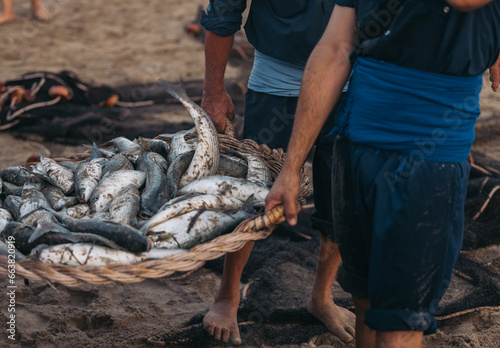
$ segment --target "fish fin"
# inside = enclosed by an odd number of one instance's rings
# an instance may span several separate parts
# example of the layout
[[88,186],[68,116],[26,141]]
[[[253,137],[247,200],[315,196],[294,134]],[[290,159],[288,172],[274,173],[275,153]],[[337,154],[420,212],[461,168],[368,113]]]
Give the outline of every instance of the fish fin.
[[38,224],[38,225],[28,240],[28,243],[32,243],[38,239],[46,233],[55,232],[67,234],[71,235],[71,231],[58,224],[54,223],[41,223],[43,224]]
[[254,194],[251,194],[239,210],[240,211],[248,212],[253,214],[257,213],[256,212],[253,206],[254,202]]
[[178,84],[174,84],[165,80],[159,77],[158,82],[169,94],[170,94],[175,98],[180,101],[184,100],[185,101],[190,101],[190,99],[186,93],[182,86],[182,79]]
[[103,158],[105,157],[103,153],[100,151],[95,142],[93,142],[92,145],[90,157],[90,161],[91,160],[99,158]]

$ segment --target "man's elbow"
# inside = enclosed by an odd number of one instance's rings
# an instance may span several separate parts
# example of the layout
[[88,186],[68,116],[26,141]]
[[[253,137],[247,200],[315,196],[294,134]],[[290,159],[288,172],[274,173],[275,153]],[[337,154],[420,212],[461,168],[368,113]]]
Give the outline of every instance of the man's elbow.
[[483,6],[492,1],[493,0],[446,0],[450,6],[451,6],[458,11],[465,12],[475,10]]

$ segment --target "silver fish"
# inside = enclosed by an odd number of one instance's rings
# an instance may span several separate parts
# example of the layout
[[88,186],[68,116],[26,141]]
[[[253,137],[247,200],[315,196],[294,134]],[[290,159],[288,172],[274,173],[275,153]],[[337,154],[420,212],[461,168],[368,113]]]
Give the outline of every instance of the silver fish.
[[200,193],[220,195],[227,195],[245,201],[253,194],[254,196],[254,207],[265,207],[265,199],[269,191],[269,189],[258,184],[256,184],[245,179],[214,175],[209,177],[200,179],[189,184],[180,189],[178,193],[180,195],[191,193]]
[[114,198],[109,207],[110,220],[117,223],[129,225],[134,226],[136,222],[136,217],[139,210],[139,206],[140,198],[139,191],[135,185],[128,185]]
[[158,79],[159,83],[173,96],[183,104],[189,112],[194,121],[198,136],[198,140],[194,156],[190,165],[181,178],[180,185],[183,186],[192,181],[215,174],[217,170],[220,156],[219,141],[218,135],[215,126],[204,110],[192,101],[189,98],[183,89],[179,86],[166,81],[162,79]]
[[163,204],[167,202],[170,196],[169,186],[167,184],[166,166],[168,166],[165,160],[159,155],[155,153],[147,153],[149,154],[142,153],[138,161],[140,164],[141,170],[146,174],[145,186],[141,194],[140,205],[140,211],[139,213],[142,218],[149,217],[155,214]]
[[117,137],[112,140],[113,142],[120,152],[134,151],[136,150],[140,151],[140,145],[124,137]]
[[150,250],[151,246],[151,241],[138,230],[130,226],[111,222],[91,220],[89,219],[75,219],[59,213],[54,213],[55,217],[67,228],[71,231],[75,232],[96,234],[114,242],[121,247],[133,252],[142,252]]
[[168,169],[167,174],[167,182],[166,184],[170,193],[170,198],[175,197],[177,194],[179,186],[179,182],[180,178],[184,173],[187,169],[192,161],[194,155],[194,151],[190,151],[182,154],[176,157],[171,163]]
[[21,205],[19,211],[21,218],[34,211],[42,207],[51,208],[50,204],[42,192],[39,191],[38,185],[28,183],[24,185],[22,195],[22,200]]
[[145,233],[154,227],[175,217],[192,211],[201,209],[202,208],[216,210],[225,210],[232,211],[239,209],[244,202],[240,200],[230,196],[207,194],[203,194],[178,201],[172,204],[170,202],[163,206],[157,214],[152,217],[141,227],[141,231]]
[[242,153],[242,155],[248,163],[248,169],[246,179],[251,182],[261,185],[265,187],[270,187],[273,181],[270,169],[269,168],[264,160],[257,156],[245,153]]
[[107,208],[109,204],[118,193],[129,184],[132,184],[139,188],[145,183],[145,174],[139,171],[131,170],[120,170],[118,171],[112,172],[104,176],[92,194],[90,199],[91,213],[100,212]]
[[40,158],[45,175],[49,178],[51,183],[55,183],[55,185],[59,188],[66,194],[71,193],[74,189],[74,175],[72,171],[60,165],[55,161],[51,159],[43,157]]
[[101,159],[95,159],[88,162],[80,164],[76,170],[74,179],[75,185],[75,192],[78,199],[82,204],[88,202],[92,193],[97,186],[101,178],[103,166],[99,163]]
[[184,138],[186,134],[192,133],[195,129],[190,129],[190,130],[178,132],[172,139],[169,152],[167,158],[169,163],[171,163],[179,156],[187,152],[194,150],[194,148],[187,143]]
[[244,220],[254,215],[255,212],[252,206],[252,196],[243,205],[241,209],[235,213],[231,213],[219,211],[203,210],[193,211],[169,220],[151,229],[148,235],[153,241],[153,246],[167,249],[172,248],[190,248],[198,244],[203,243],[220,235],[231,231],[240,223]]
[[81,265],[98,266],[106,266],[112,264],[134,264],[148,260],[162,259],[175,254],[187,251],[182,249],[158,249],[154,248],[149,251],[136,254],[127,251],[117,250],[87,243],[81,244],[62,244],[46,248],[39,248],[37,251],[37,259],[45,263],[52,263],[63,264],[76,267]]

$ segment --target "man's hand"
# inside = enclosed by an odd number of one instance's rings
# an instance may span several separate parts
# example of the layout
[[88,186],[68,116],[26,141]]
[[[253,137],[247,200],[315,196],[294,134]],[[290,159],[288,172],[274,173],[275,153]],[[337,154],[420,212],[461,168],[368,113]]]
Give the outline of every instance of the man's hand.
[[265,210],[268,211],[280,204],[284,204],[286,218],[289,224],[292,226],[296,225],[297,221],[297,215],[300,208],[298,205],[297,201],[300,188],[301,176],[300,168],[297,170],[293,170],[284,168],[278,176],[265,200],[266,206]]
[[498,89],[500,82],[500,55],[499,57],[495,63],[490,67],[490,81],[492,82],[491,87],[495,93]]
[[235,115],[234,110],[234,106],[232,101],[228,94],[224,90],[224,92],[216,96],[208,96],[204,94],[201,104],[202,109],[206,112],[213,122],[215,126],[218,133],[224,133],[226,125],[226,119],[233,120]]

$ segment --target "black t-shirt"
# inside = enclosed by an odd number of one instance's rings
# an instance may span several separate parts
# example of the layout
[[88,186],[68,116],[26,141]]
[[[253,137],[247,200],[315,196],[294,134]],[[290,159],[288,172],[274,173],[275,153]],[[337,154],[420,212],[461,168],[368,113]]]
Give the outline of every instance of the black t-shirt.
[[402,66],[436,73],[459,76],[470,76],[481,74],[497,60],[500,52],[500,0],[496,0],[474,11],[462,12],[455,10],[444,0],[337,0],[337,5],[355,8],[359,29],[359,33],[356,43],[356,54]]

